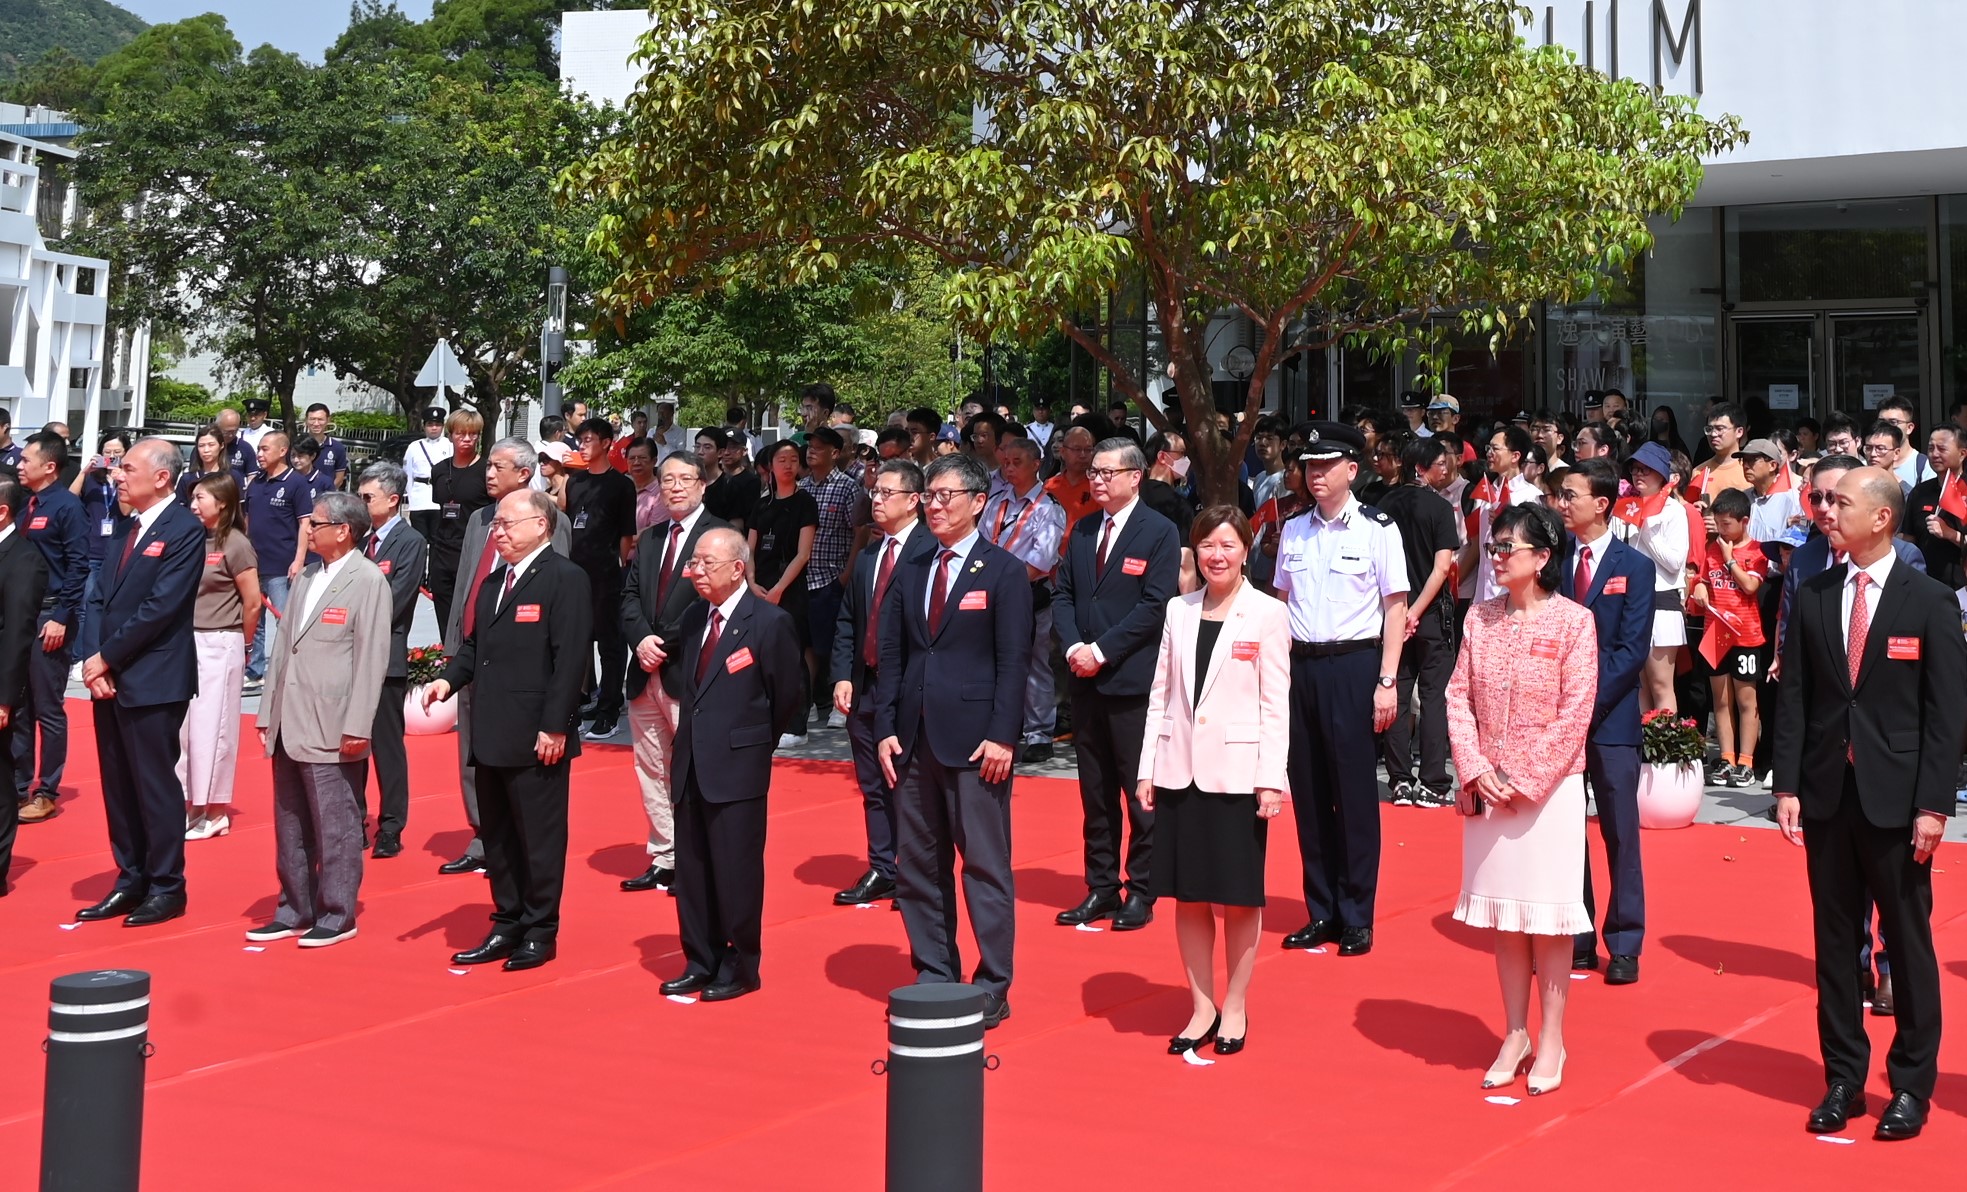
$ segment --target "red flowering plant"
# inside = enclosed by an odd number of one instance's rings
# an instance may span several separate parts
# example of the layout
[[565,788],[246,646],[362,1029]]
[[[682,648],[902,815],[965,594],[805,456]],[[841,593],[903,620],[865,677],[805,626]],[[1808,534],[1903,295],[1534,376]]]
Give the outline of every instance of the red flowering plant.
[[1706,744],[1704,736],[1695,720],[1678,716],[1668,709],[1658,708],[1644,714],[1642,721],[1642,760],[1649,764],[1674,765],[1699,765],[1705,760]]
[[440,678],[449,659],[440,643],[425,646],[408,648],[407,657],[408,682],[412,687],[426,685]]

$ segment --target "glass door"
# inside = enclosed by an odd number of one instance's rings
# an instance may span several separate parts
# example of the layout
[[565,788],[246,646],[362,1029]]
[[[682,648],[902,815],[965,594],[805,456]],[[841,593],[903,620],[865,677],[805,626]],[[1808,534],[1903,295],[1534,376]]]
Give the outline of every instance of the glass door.
[[1791,428],[1799,419],[1816,414],[1820,318],[1814,314],[1801,316],[1735,317],[1731,322],[1737,398],[1749,411],[1754,423],[1758,405],[1767,409],[1773,426]]
[[1915,411],[1923,411],[1922,332],[1921,315],[1912,311],[1869,314],[1833,314],[1826,317],[1829,325],[1831,399],[1835,409],[1851,416],[1863,428],[1875,419],[1879,403],[1890,396],[1911,400]]

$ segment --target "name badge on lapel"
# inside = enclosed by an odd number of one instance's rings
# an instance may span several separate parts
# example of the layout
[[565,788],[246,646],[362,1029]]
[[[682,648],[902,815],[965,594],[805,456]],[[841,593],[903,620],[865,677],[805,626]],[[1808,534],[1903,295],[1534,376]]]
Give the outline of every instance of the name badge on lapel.
[[1628,582],[1627,577],[1617,576],[1608,579],[1603,588],[1604,595],[1626,594],[1628,589]]
[[1237,641],[1232,643],[1232,659],[1246,661],[1258,659],[1260,643],[1252,641]]
[[31,531],[41,531],[46,529],[48,525],[48,519],[46,515],[34,517],[30,522],[28,528]]
[[988,593],[984,590],[973,590],[962,597],[959,603],[959,610],[965,611],[988,610]]
[[1916,661],[1920,659],[1921,640],[1916,637],[1902,637],[1897,636],[1887,638],[1887,657],[1892,660],[1911,660]]
[[141,552],[143,556],[151,558],[161,558],[165,551],[165,544],[159,540],[149,543]]
[[726,666],[727,672],[734,674],[752,665],[754,661],[752,653],[748,647],[741,647],[730,655],[727,659]]
[[205,560],[207,566],[218,566],[222,564],[224,560],[223,552],[207,552]]
[[323,610],[321,617],[321,623],[325,625],[346,625],[349,611],[345,608],[331,607]]
[[393,567],[393,560],[384,559],[379,561],[378,565],[380,572],[386,576],[391,574]]
[[541,604],[522,604],[515,607],[514,620],[519,623],[538,623],[541,618]]
[[1140,576],[1144,574],[1147,568],[1147,560],[1142,557],[1126,557],[1123,562],[1122,569],[1123,574],[1130,576]]
[[1557,660],[1559,656],[1559,643],[1553,639],[1533,642],[1531,650],[1531,657],[1535,659],[1548,660]]

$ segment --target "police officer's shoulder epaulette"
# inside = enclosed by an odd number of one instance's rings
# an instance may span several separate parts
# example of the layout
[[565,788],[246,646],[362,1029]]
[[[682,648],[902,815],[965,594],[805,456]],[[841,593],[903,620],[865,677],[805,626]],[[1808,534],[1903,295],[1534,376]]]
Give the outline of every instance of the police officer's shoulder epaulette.
[[1383,525],[1393,525],[1393,519],[1387,514],[1375,506],[1367,505],[1360,505],[1359,512],[1371,520]]

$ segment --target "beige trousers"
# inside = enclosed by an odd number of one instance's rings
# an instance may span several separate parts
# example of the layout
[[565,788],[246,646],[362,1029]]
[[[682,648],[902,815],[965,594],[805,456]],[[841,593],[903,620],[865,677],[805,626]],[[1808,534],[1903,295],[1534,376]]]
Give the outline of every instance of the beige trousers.
[[627,710],[633,745],[633,753],[644,809],[651,825],[646,850],[654,867],[671,869],[675,867],[675,837],[671,779],[671,753],[679,715],[679,703],[665,693],[657,676],[651,675],[641,695],[628,702]]

